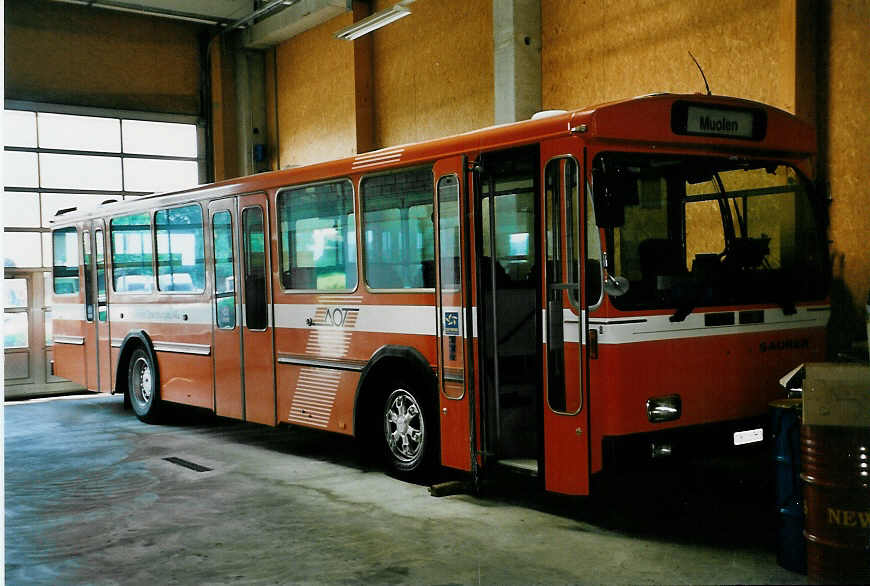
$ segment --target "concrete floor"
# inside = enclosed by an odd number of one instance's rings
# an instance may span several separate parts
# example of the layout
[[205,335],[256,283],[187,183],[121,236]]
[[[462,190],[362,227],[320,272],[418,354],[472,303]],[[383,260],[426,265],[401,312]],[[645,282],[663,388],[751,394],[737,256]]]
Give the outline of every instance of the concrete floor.
[[[461,495],[434,498],[426,487],[403,482],[361,464],[352,439],[296,428],[274,429],[223,420],[187,410],[168,425],[145,425],[123,408],[122,397],[97,397],[9,404],[5,407],[5,575],[7,584],[338,583],[354,584],[707,583],[806,583],[805,578],[776,565],[774,517],[755,481],[733,470],[697,470],[654,478],[635,474],[618,478],[596,499],[573,499],[548,496],[518,482],[494,482],[484,497]],[[178,457],[213,470],[199,473],[165,460]]]

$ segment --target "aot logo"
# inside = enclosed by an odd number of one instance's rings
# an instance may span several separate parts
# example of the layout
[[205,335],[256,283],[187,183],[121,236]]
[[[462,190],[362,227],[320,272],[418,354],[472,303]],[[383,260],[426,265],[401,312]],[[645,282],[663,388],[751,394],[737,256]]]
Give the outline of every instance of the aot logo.
[[313,327],[354,327],[357,319],[359,308],[337,307],[319,307],[316,311],[314,318],[306,318],[306,325]]

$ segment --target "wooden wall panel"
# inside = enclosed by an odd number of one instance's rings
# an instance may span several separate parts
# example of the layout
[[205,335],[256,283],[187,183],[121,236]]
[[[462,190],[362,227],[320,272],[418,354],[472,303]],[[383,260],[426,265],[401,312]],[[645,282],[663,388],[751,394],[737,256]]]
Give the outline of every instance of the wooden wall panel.
[[353,22],[352,12],[348,12],[283,43],[276,48],[279,168],[283,168],[353,155],[356,151],[355,77],[354,66],[354,43],[334,39],[333,33]]
[[827,94],[826,125],[827,144],[823,144],[832,199],[831,212],[831,236],[833,243],[835,277],[845,288],[844,304],[851,303],[852,307],[843,326],[849,329],[853,336],[861,336],[864,307],[870,286],[870,183],[867,179],[870,168],[870,110],[868,103],[870,88],[870,70],[867,65],[870,54],[870,2],[864,0],[830,2],[830,40],[826,70],[827,84],[825,89]]
[[[488,0],[469,2],[465,0],[425,0],[410,5],[413,14],[373,33],[373,70],[374,146],[378,148],[450,135],[493,125],[493,61],[492,2]],[[382,10],[395,3],[391,0],[375,1],[374,10]]]
[[783,70],[790,67],[784,60],[780,29],[783,25],[782,10],[789,10],[790,1],[765,0],[542,0],[542,97],[544,109],[578,107],[655,92],[704,92],[704,82],[687,52],[692,52],[701,64],[714,94],[740,96],[787,108],[793,104],[793,92],[783,77]]
[[41,0],[6,0],[5,5],[5,72],[6,98],[75,105],[200,115],[200,95],[200,53],[198,37],[204,29],[199,25]]

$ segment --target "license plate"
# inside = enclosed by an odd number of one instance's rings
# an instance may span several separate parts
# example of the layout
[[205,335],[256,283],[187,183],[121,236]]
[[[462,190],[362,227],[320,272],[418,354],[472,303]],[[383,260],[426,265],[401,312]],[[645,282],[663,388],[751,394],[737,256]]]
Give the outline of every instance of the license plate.
[[733,444],[736,446],[759,442],[763,441],[763,428],[754,429],[736,432],[734,433]]

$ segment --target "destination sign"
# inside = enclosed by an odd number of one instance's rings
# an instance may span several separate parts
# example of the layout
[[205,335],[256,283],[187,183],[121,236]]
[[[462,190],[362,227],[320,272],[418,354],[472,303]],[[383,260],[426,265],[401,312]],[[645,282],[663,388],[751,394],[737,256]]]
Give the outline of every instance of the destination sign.
[[675,133],[679,134],[759,140],[763,138],[766,130],[766,118],[762,110],[702,105],[685,102],[679,102],[674,105],[672,113],[672,129]]
[[752,138],[753,116],[751,112],[731,110],[723,110],[689,105],[687,112],[687,131],[692,133],[721,135],[748,138]]

